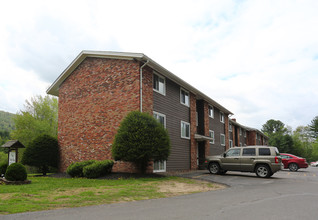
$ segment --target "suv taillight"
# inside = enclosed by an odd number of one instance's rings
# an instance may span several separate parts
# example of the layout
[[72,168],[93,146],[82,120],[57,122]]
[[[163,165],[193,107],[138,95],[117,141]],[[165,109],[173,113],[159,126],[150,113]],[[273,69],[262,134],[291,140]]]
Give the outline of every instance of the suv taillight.
[[275,159],[275,163],[279,163],[279,159],[276,155]]

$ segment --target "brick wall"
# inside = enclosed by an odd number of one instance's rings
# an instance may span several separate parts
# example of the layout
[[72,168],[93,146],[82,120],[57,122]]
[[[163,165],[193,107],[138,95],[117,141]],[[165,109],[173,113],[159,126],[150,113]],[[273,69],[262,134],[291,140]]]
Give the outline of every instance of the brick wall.
[[[59,90],[59,116],[58,139],[60,146],[60,154],[61,158],[60,171],[65,171],[68,166],[73,162],[94,159],[98,160],[111,159],[111,149],[113,140],[121,121],[130,111],[139,110],[139,105],[140,101],[139,96],[139,73],[140,63],[132,60],[124,60],[93,58],[86,58],[63,83]],[[150,97],[152,94],[151,77],[149,73],[144,75],[145,82],[144,89],[144,107],[147,112],[152,112],[152,102]],[[120,162],[116,162],[114,166],[114,171],[132,171],[134,166]]]
[[194,94],[190,93],[190,142],[191,140],[190,147],[190,169],[197,169],[197,142],[194,137],[197,132],[196,119],[196,97]]

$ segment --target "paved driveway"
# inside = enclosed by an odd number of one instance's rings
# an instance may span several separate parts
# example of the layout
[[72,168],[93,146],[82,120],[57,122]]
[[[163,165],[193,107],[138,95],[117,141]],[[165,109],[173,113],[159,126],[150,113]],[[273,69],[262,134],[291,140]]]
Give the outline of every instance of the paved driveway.
[[237,220],[244,219],[311,219],[315,220],[318,219],[318,168],[311,167],[305,170],[300,170],[296,173],[292,173],[287,171],[281,171],[273,175],[273,177],[268,179],[261,179],[256,177],[255,174],[230,172],[223,176],[215,175],[211,175],[206,171],[200,171],[193,173],[183,175],[192,177],[192,178],[218,182],[231,186],[226,189],[169,198],[125,203],[57,210],[19,214],[4,216],[0,216],[1,219],[65,219],[69,220],[90,219],[194,219],[233,219]]

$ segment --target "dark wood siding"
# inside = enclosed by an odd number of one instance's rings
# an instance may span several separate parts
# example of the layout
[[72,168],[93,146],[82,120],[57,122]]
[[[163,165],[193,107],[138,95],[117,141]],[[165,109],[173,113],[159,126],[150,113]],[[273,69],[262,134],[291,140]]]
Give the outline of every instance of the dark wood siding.
[[180,170],[190,169],[190,140],[181,138],[181,121],[184,121],[190,123],[190,108],[180,103],[180,86],[170,80],[166,78],[166,93],[167,94],[163,95],[153,90],[153,100],[154,98],[153,106],[153,110],[166,116],[166,127],[168,131],[170,137],[171,145],[171,153],[167,161],[167,171]]
[[213,130],[214,132],[215,139],[214,144],[210,144],[210,155],[217,155],[222,154],[225,150],[225,146],[221,146],[221,134],[224,134],[225,136],[225,124],[220,121],[220,110],[213,106],[214,110],[214,118],[209,117],[209,130]]

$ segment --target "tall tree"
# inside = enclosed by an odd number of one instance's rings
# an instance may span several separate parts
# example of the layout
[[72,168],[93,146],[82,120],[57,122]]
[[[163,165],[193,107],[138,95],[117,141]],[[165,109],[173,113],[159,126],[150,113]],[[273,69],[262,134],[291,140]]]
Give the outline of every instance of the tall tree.
[[291,132],[284,123],[279,120],[270,119],[262,127],[262,132],[264,132],[269,138],[269,145],[274,146],[278,148],[280,152],[293,153],[294,149],[294,146],[293,139],[289,133]]
[[316,139],[318,136],[318,116],[316,116],[311,122],[309,125],[309,129],[313,132],[313,135]]
[[26,146],[29,146],[32,140],[36,138],[37,136],[45,134],[49,135],[53,137],[57,137],[58,113],[58,102],[57,98],[49,96],[41,97],[43,96],[34,96],[30,101],[26,100],[25,109],[20,111],[13,119],[15,124],[16,130],[12,131],[11,135],[12,139],[17,139]]
[[279,120],[269,119],[262,127],[262,132],[267,133],[265,134],[270,135],[274,133],[279,133],[283,134],[287,132],[288,131],[284,123]]

